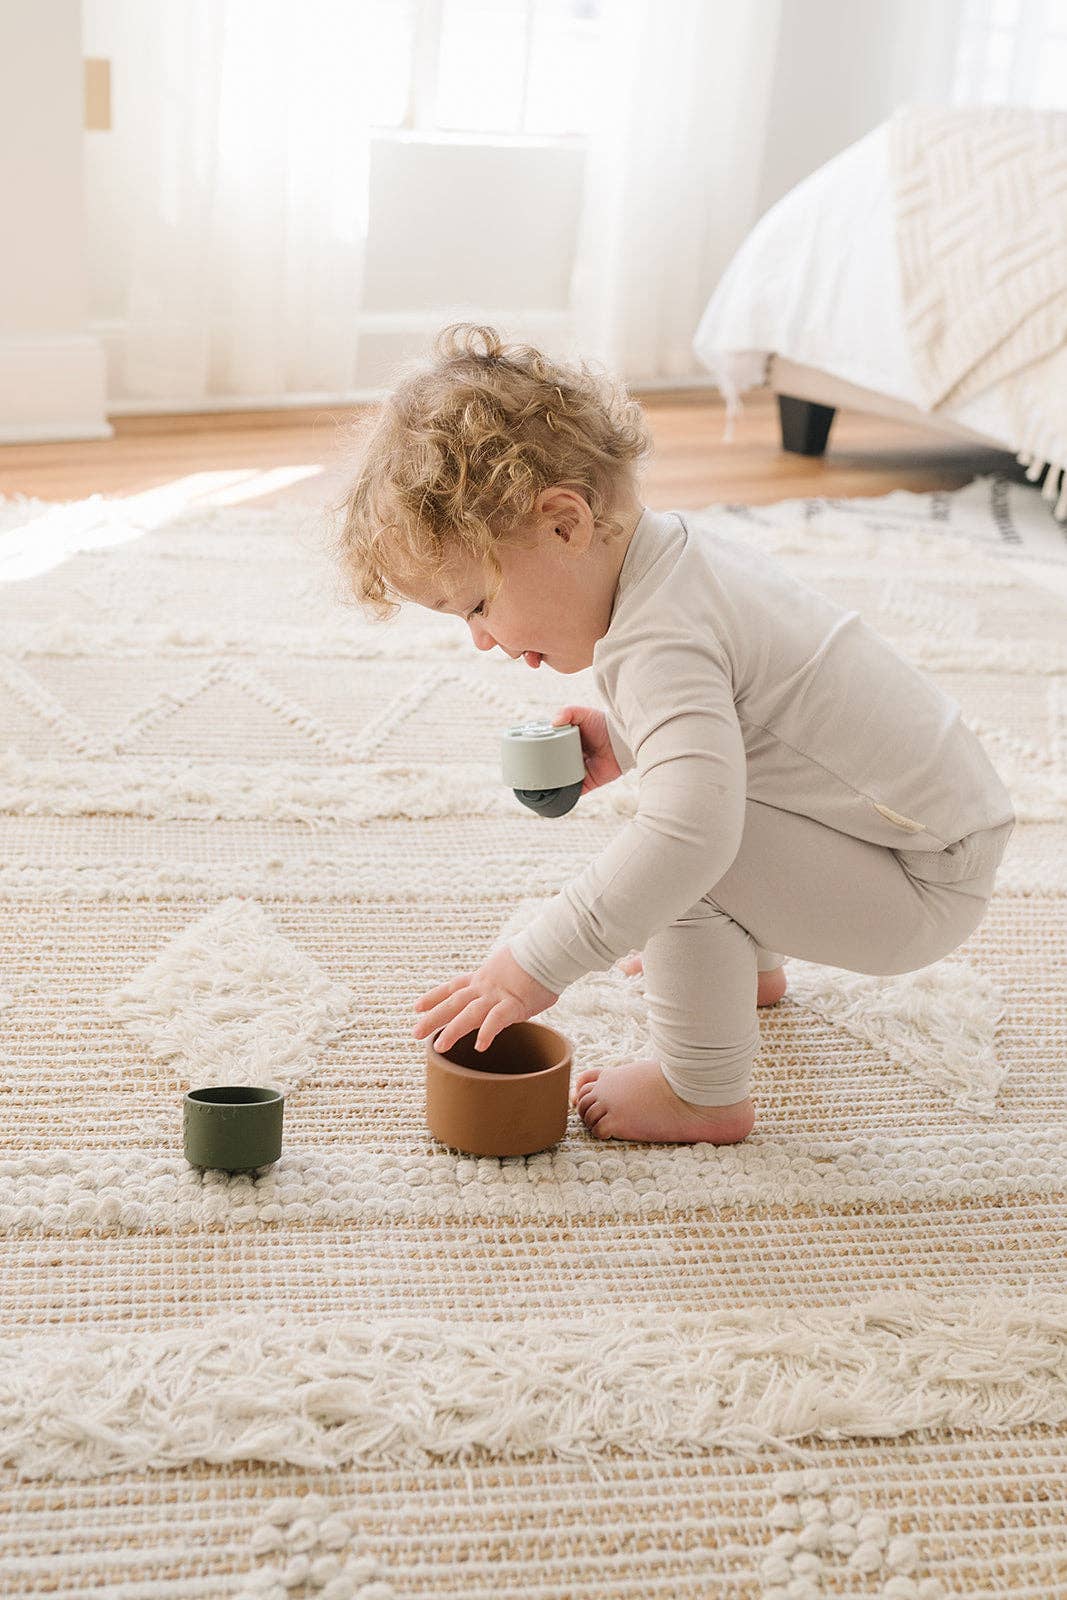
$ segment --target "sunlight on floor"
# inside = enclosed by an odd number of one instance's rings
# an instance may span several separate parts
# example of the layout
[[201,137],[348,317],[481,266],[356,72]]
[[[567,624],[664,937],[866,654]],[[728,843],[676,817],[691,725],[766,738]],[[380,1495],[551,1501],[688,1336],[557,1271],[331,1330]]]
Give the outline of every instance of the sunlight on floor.
[[4,529],[0,520],[0,582],[24,579],[57,567],[66,558],[81,551],[126,543],[166,524],[193,506],[217,507],[252,500],[322,473],[321,465],[285,466],[273,470],[237,469],[196,473],[135,495],[106,497],[98,494],[81,501],[58,504]]

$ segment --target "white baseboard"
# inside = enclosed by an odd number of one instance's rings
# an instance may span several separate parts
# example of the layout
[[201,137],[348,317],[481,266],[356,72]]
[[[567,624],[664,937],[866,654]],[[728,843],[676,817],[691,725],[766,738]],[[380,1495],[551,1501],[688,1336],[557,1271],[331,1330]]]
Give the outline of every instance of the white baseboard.
[[20,336],[0,336],[0,444],[101,439],[111,438],[114,431],[107,420],[105,359],[101,341],[86,334],[32,334]]
[[[425,352],[427,339],[450,320],[466,320],[498,327],[511,339],[520,339],[553,352],[574,350],[573,315],[567,310],[536,310],[520,312],[506,308],[445,305],[428,310],[393,312],[362,311],[356,314],[360,337],[355,386],[346,391],[291,392],[279,394],[211,394],[192,398],[160,395],[147,398],[130,396],[118,391],[118,377],[125,369],[126,323],[118,319],[92,319],[89,326],[105,350],[113,384],[106,408],[110,417],[344,407],[379,404],[391,391],[398,365]],[[706,390],[710,399],[721,400],[715,382],[696,363],[693,375],[630,384],[634,393],[665,393],[680,390]]]

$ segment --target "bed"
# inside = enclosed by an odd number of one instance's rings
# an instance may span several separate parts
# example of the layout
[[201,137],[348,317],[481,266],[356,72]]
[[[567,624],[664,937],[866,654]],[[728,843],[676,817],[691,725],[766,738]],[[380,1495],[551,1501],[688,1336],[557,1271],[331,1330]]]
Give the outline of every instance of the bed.
[[[783,448],[815,456],[824,451],[835,409],[843,407],[923,425],[942,433],[1012,451],[1044,493],[1057,517],[1067,522],[1067,446],[1062,459],[1052,456],[1067,426],[1067,417],[1052,416],[1040,438],[1051,455],[1046,459],[1020,445],[1017,379],[991,383],[982,390],[931,408],[916,362],[915,325],[905,315],[890,118],[798,184],[757,222],[732,260],[707,305],[694,338],[694,350],[728,400],[727,439],[744,390],[768,385],[778,396]],[[1058,339],[1045,334],[1050,356]],[[1059,124],[1048,124],[1058,139]]]

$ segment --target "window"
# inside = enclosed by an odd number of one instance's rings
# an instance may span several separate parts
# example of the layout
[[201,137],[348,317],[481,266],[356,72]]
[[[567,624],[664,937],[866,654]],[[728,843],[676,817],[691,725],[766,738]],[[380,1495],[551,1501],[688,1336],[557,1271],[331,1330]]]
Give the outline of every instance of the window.
[[1067,0],[967,0],[952,96],[956,105],[1000,103],[1067,110]]
[[604,0],[407,0],[377,0],[372,120],[376,126],[426,132],[476,132],[514,135],[583,136],[588,130],[592,85],[598,68],[597,43]]

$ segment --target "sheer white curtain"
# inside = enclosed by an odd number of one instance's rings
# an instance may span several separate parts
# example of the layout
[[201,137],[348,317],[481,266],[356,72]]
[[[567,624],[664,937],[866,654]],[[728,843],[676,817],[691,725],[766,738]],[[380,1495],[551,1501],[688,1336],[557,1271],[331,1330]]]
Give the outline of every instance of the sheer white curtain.
[[911,100],[949,101],[963,14],[959,0],[792,0],[607,0],[603,46],[606,71],[589,144],[583,216],[572,284],[576,348],[594,353],[633,384],[707,376],[693,352],[693,338],[708,299],[734,253],[767,205],[767,179],[792,168],[795,183],[886,118],[898,103]]
[[952,100],[957,104],[1004,103],[1043,108],[1067,109],[1067,0],[965,0],[965,13]]
[[692,351],[693,336],[710,291],[747,229],[754,222],[783,0],[608,0],[604,16],[603,76],[587,152],[585,194],[572,286],[576,350],[601,360],[632,383],[651,378],[677,378],[701,371]]
[[137,133],[123,176],[122,225],[128,229],[123,389],[130,396],[174,401],[217,395],[276,396],[291,392],[343,393],[351,388],[367,224],[368,84],[375,60],[371,9],[355,0],[99,0],[83,0],[86,34],[105,38],[124,94],[115,109]]
[[[123,396],[163,404],[221,397],[350,396],[357,384],[357,346],[368,218],[368,182],[375,76],[385,77],[386,29],[409,8],[375,0],[82,0],[87,42],[115,59],[116,112],[137,135],[115,198],[113,223],[126,229],[121,282],[112,286]],[[877,98],[935,91],[923,62],[949,60],[952,51],[930,52],[930,33],[957,27],[960,0],[864,0],[768,0],[603,0],[597,67],[576,90],[594,101],[571,290],[569,352],[601,360],[631,384],[707,379],[691,345],[707,299],[761,208],[761,186],[795,130],[821,126],[826,150],[811,160],[814,167],[890,112]],[[478,195],[459,192],[454,205],[485,228]],[[397,25],[389,67],[413,48]],[[106,248],[114,249],[108,217],[95,218]],[[437,67],[419,57],[420,74]]]

